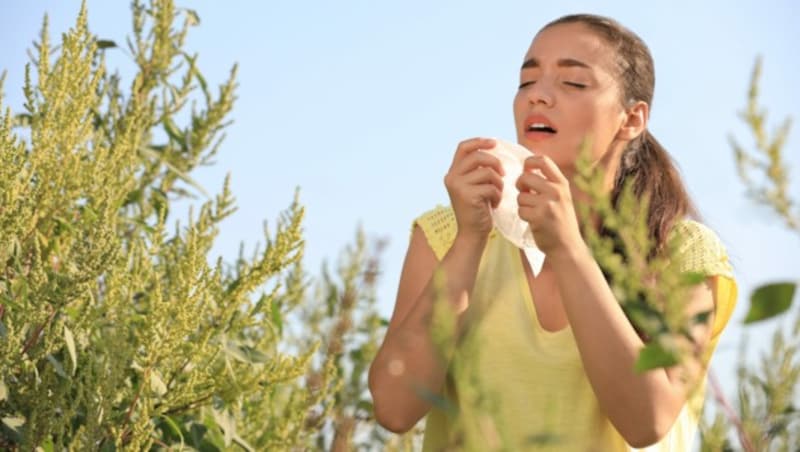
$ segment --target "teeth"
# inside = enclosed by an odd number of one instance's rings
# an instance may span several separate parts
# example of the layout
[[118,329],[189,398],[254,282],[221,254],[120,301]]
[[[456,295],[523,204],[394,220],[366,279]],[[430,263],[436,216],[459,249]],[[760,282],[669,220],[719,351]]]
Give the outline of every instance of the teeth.
[[529,130],[536,130],[553,131],[553,129],[549,126],[545,124],[541,123],[533,123],[529,126]]

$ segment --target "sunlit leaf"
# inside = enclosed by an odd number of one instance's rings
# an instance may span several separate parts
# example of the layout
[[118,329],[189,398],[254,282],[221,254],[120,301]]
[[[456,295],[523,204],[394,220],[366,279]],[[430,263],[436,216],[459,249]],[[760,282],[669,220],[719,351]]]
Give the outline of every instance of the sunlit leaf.
[[153,392],[160,396],[162,396],[167,393],[167,387],[160,375],[157,371],[154,370],[149,373],[150,387]]
[[13,430],[17,430],[17,429],[25,424],[26,420],[24,417],[2,417],[2,423]]
[[56,373],[60,376],[66,379],[68,376],[64,369],[62,364],[52,355],[47,355],[47,359],[53,366]]
[[75,344],[74,337],[70,329],[65,325],[64,328],[64,337],[68,352],[72,361],[73,365],[73,370],[72,374],[75,375],[77,368],[77,356]]
[[745,324],[753,323],[774,317],[788,310],[792,303],[796,288],[796,284],[788,282],[780,282],[763,285],[757,288],[750,297],[750,309],[744,320]]

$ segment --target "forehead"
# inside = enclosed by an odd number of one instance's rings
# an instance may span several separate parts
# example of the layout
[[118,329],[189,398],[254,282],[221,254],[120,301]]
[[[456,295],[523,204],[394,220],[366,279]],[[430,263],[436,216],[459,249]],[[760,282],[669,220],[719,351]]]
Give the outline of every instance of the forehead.
[[595,68],[612,73],[616,65],[616,54],[614,50],[600,35],[582,23],[567,23],[552,26],[541,30],[534,38],[525,56],[525,60],[535,58],[544,65],[565,58],[577,59]]

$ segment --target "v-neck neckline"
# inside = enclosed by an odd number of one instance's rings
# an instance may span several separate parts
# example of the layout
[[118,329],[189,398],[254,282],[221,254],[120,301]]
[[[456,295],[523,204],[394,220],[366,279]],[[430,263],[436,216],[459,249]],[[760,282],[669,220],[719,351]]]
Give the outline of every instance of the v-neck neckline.
[[511,243],[507,241],[506,242],[512,252],[513,259],[515,263],[513,266],[516,272],[516,277],[520,282],[520,289],[522,293],[524,303],[528,311],[536,330],[546,337],[555,339],[566,334],[571,334],[571,326],[567,321],[567,325],[557,330],[549,330],[544,328],[541,323],[534,302],[531,282],[528,277],[528,271],[531,265],[526,266],[527,258],[522,250],[518,248]]

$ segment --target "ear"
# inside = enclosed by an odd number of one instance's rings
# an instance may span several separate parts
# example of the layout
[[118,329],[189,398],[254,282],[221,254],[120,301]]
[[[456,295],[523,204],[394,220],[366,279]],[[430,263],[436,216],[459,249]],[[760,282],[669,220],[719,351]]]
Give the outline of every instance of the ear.
[[637,101],[623,113],[623,121],[616,135],[616,139],[622,141],[631,141],[643,133],[646,128],[649,116],[649,105],[643,101]]

